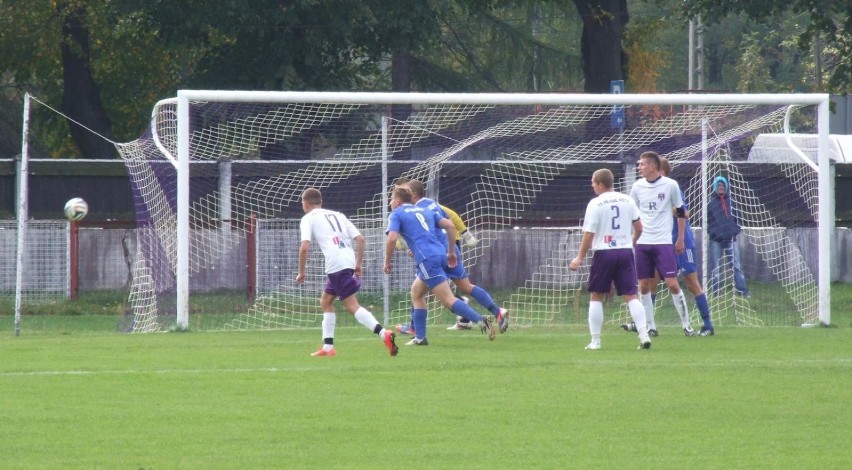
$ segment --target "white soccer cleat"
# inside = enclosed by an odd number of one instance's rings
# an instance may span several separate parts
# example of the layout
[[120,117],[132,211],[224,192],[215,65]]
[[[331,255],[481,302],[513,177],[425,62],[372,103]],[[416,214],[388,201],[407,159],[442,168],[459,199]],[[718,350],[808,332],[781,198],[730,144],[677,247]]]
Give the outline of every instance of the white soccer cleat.
[[446,329],[450,330],[471,330],[472,328],[472,322],[465,322],[457,321],[456,323]]
[[428,346],[428,340],[425,338],[421,339],[413,338],[413,339],[406,343],[404,344],[407,346]]
[[587,350],[600,350],[601,346],[600,342],[591,341],[585,348]]

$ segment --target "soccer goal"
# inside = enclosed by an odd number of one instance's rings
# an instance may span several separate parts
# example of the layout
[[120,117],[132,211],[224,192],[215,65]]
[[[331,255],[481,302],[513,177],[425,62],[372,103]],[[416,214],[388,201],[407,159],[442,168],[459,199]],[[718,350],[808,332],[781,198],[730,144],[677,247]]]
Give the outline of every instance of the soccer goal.
[[[155,106],[149,130],[137,140],[120,146],[136,197],[138,249],[124,328],[128,331],[150,331],[173,327],[207,329],[284,328],[320,325],[318,298],[325,281],[320,252],[311,253],[306,283],[295,284],[302,190],[314,186],[323,192],[325,206],[348,214],[368,240],[360,300],[388,324],[406,320],[410,313],[408,293],[414,265],[399,251],[390,277],[381,272],[389,189],[399,176],[425,181],[429,195],[460,214],[479,243],[463,246],[464,261],[473,282],[486,288],[510,312],[515,327],[586,322],[585,268],[573,273],[566,268],[578,248],[584,207],[593,194],[589,183],[592,171],[606,166],[615,172],[618,190],[627,191],[636,178],[635,163],[640,153],[651,149],[668,158],[689,204],[701,266],[707,269],[706,241],[702,231],[713,178],[724,175],[730,182],[734,208],[743,228],[737,244],[751,296],[737,296],[730,273],[723,269],[710,300],[714,322],[723,325],[800,325],[830,322],[830,242],[834,224],[828,141],[828,94],[762,95],[431,94],[214,91],[185,90]],[[430,322],[450,323],[451,315],[434,303],[430,305]],[[779,135],[786,152],[774,152],[766,138]],[[676,315],[662,307],[657,322],[676,322]],[[614,302],[609,322],[627,315]],[[711,273],[701,272],[705,284]]]

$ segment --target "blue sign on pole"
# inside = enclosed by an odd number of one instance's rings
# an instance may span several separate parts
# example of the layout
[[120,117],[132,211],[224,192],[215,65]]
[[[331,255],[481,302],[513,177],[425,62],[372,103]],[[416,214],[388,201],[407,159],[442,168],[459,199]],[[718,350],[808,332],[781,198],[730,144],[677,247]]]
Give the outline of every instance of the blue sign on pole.
[[[616,128],[623,129],[625,124],[623,105],[617,105],[613,107],[611,114],[611,127]],[[624,80],[611,80],[610,89],[611,94],[622,94],[624,90]]]

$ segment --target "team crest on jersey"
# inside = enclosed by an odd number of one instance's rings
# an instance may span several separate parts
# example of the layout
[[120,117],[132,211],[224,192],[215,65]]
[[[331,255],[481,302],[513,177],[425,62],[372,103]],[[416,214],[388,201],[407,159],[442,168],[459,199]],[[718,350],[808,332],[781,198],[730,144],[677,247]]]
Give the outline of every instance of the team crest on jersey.
[[345,244],[344,240],[337,236],[332,237],[332,242],[340,248],[346,248],[346,244]]
[[665,199],[665,193],[661,192],[660,194],[659,192],[657,197],[659,201],[664,201]]

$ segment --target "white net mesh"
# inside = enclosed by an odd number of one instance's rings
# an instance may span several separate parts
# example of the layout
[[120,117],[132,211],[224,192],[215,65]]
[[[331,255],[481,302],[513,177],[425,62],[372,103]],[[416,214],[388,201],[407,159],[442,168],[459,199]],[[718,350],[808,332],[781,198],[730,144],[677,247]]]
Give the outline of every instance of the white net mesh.
[[[23,263],[25,275],[22,280],[22,301],[27,304],[37,304],[65,299],[68,295],[69,283],[69,259],[68,238],[69,222],[60,220],[30,220],[26,231],[25,246]],[[13,220],[0,221],[0,242],[5,253],[17,253],[18,231],[17,222]],[[0,271],[0,283],[4,297],[13,300],[16,290],[16,263],[2,263]],[[8,258],[14,260],[14,255]]]
[[[301,191],[310,186],[323,190],[324,206],[347,213],[368,240],[360,303],[393,323],[407,320],[410,310],[408,291],[414,270],[402,251],[389,278],[382,273],[385,216],[383,197],[397,177],[416,178],[426,183],[428,194],[459,213],[481,242],[462,251],[472,282],[487,289],[499,304],[510,309],[515,326],[586,322],[586,268],[571,273],[566,267],[579,246],[581,220],[586,203],[593,196],[588,181],[593,170],[607,166],[617,175],[617,189],[625,190],[635,177],[634,164],[640,152],[653,149],[673,162],[673,175],[685,191],[701,257],[703,213],[713,176],[724,174],[729,180],[743,230],[739,245],[751,297],[735,296],[728,268],[721,270],[719,289],[710,296],[714,322],[782,326],[816,319],[817,173],[804,162],[759,156],[758,135],[779,132],[788,109],[784,106],[732,105],[678,107],[625,106],[626,126],[622,132],[610,126],[611,106],[413,105],[357,104],[191,102],[190,119],[190,325],[194,328],[272,328],[317,326],[322,319],[318,299],[325,281],[320,252],[309,257],[307,282],[296,285]],[[156,111],[152,129],[140,139],[121,146],[138,202],[138,254],[124,330],[149,331],[168,327],[175,322],[177,121],[174,102],[163,102]],[[798,133],[815,133],[815,109],[798,109]],[[455,317],[433,302],[429,305],[431,323],[450,323]],[[658,322],[676,322],[674,310],[660,293]],[[815,156],[816,139],[799,139],[805,155]],[[613,323],[626,319],[625,310],[614,303],[610,318]]]

